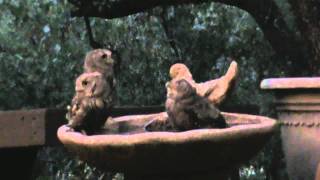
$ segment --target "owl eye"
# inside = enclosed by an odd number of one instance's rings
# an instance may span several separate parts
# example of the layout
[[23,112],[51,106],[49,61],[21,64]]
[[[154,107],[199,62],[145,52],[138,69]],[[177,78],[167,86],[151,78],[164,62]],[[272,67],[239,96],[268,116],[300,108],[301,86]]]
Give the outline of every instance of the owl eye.
[[88,84],[88,81],[84,80],[83,82],[82,80],[82,85],[85,86]]
[[100,57],[105,58],[107,57],[107,54],[104,54]]

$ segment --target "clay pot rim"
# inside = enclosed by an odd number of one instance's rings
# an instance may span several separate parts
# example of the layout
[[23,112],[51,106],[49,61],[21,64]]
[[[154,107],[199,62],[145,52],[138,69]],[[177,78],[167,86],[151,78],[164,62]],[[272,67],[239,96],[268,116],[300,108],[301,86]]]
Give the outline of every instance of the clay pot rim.
[[297,77],[295,78],[273,78],[265,79],[261,82],[260,87],[262,89],[268,90],[277,89],[319,89],[320,87],[320,77]]
[[246,136],[272,133],[275,128],[277,124],[275,120],[267,117],[243,114],[231,113],[223,113],[224,116],[230,116],[242,119],[259,119],[261,123],[253,124],[239,125],[224,129],[201,129],[193,130],[182,132],[152,132],[133,134],[128,135],[124,134],[112,135],[95,135],[89,136],[82,134],[78,132],[68,132],[69,128],[65,125],[64,125],[59,128],[57,133],[58,137],[63,144],[71,144],[90,147],[102,147],[107,146],[112,147],[116,147],[133,146],[141,144],[156,144],[161,143],[174,144],[178,144],[193,141],[225,141],[229,139],[237,139]]

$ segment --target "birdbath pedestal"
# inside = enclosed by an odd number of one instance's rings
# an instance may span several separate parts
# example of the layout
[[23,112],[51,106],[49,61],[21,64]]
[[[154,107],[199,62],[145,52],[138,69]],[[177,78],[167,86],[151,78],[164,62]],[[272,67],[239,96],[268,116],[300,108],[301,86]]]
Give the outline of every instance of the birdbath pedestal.
[[228,179],[231,172],[241,164],[247,161],[259,152],[259,151],[271,137],[276,126],[276,121],[267,117],[230,113],[222,113],[230,127],[223,129],[199,129],[182,132],[145,132],[145,125],[152,121],[165,118],[168,115],[164,112],[160,113],[147,115],[135,115],[118,117],[107,123],[106,128],[103,133],[95,135],[85,135],[78,132],[72,132],[68,126],[61,126],[57,133],[60,140],[68,149],[82,160],[104,171],[124,172],[126,179],[149,180],[175,180],[179,179],[183,180],[200,179]]

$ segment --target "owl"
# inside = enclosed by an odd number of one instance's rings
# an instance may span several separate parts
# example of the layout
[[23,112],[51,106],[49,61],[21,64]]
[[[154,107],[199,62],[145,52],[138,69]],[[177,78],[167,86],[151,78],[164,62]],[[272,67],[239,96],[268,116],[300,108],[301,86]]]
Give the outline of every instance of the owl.
[[105,108],[109,108],[111,105],[111,95],[113,92],[113,87],[107,82],[102,74],[98,72],[94,72],[90,73],[84,73],[81,75],[76,79],[75,88],[76,94],[78,94],[81,96],[93,98],[98,99],[102,101],[101,103],[97,104],[98,106],[96,107]]
[[102,126],[110,113],[111,103],[110,104],[111,99],[112,89],[109,85],[105,80],[103,74],[96,72],[90,73],[83,73],[76,79],[75,88],[76,93],[72,100],[71,105],[69,109],[68,115],[69,119],[69,126],[75,129],[82,129],[86,131],[93,131]]
[[176,130],[180,131],[184,131],[193,129],[204,128],[226,128],[227,125],[225,120],[218,109],[207,99],[198,95],[195,88],[185,79],[170,82],[167,86],[167,99],[165,104],[168,115],[168,120],[173,126]]
[[112,54],[110,50],[104,49],[96,49],[87,53],[84,62],[84,72],[97,72],[101,73],[105,75],[107,74],[112,76],[113,74],[113,69],[114,61],[111,56],[112,56]]
[[84,72],[87,73],[97,72],[101,73],[104,77],[104,79],[112,91],[112,94],[110,94],[110,99],[111,99],[110,103],[113,105],[117,99],[116,96],[115,88],[116,84],[116,80],[114,74],[114,61],[112,58],[112,53],[110,50],[104,49],[96,49],[87,53],[87,54],[84,61]]

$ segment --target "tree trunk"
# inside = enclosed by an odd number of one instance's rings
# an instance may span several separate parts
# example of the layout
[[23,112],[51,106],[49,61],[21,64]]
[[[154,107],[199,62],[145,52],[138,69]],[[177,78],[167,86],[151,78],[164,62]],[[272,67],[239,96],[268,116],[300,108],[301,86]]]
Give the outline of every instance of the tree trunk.
[[310,53],[309,56],[310,60],[309,61],[309,68],[312,72],[313,75],[320,75],[320,20],[319,22],[320,16],[320,1],[316,0],[289,0],[290,3],[294,14],[295,16],[295,20],[301,35],[306,45],[306,47]]

